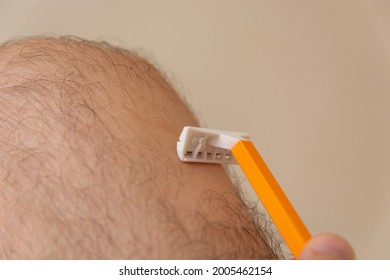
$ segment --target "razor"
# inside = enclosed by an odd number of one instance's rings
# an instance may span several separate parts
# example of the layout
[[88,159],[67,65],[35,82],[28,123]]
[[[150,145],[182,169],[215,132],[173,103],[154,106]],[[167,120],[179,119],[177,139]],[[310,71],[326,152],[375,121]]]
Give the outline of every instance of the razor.
[[311,237],[309,232],[300,218],[292,205],[253,144],[249,139],[249,134],[245,133],[186,126],[183,130],[177,143],[177,152],[181,161],[186,162],[211,163],[222,164],[238,164],[246,176],[256,193],[290,250],[293,256],[297,259],[304,246]]

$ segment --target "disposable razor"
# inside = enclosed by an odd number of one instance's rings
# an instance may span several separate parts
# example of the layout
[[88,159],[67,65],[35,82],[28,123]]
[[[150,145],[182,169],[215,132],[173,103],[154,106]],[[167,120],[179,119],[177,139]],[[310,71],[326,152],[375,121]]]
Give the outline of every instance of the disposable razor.
[[221,164],[234,164],[238,163],[271,218],[288,246],[293,256],[297,259],[303,247],[311,237],[307,229],[264,161],[253,144],[249,139],[249,135],[245,133],[193,127],[188,126],[183,129],[177,145],[177,152],[181,161],[186,162],[212,163]]

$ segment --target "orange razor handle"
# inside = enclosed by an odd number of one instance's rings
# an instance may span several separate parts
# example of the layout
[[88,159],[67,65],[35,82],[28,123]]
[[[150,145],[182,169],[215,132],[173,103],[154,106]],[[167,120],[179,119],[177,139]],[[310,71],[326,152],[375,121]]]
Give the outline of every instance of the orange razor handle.
[[245,174],[265,208],[277,227],[294,257],[297,258],[305,245],[311,237],[310,234],[286,196],[273,175],[251,141],[243,140],[239,140],[231,150],[236,160]]

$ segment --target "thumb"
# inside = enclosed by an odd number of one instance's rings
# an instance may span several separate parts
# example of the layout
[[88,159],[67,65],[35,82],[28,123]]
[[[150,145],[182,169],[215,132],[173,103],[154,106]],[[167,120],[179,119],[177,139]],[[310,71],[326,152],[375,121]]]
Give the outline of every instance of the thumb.
[[314,237],[307,243],[300,254],[299,259],[304,260],[347,260],[356,259],[354,251],[349,243],[344,239],[334,234],[327,233],[325,234],[321,234]]

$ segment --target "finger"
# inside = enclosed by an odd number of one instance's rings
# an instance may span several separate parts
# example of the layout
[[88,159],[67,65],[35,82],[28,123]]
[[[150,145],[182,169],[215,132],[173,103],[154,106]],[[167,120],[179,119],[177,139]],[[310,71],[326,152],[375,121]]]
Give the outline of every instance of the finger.
[[304,260],[347,260],[356,259],[355,253],[351,246],[346,240],[339,236],[329,233],[321,234],[314,237],[307,243],[300,254],[299,259]]

